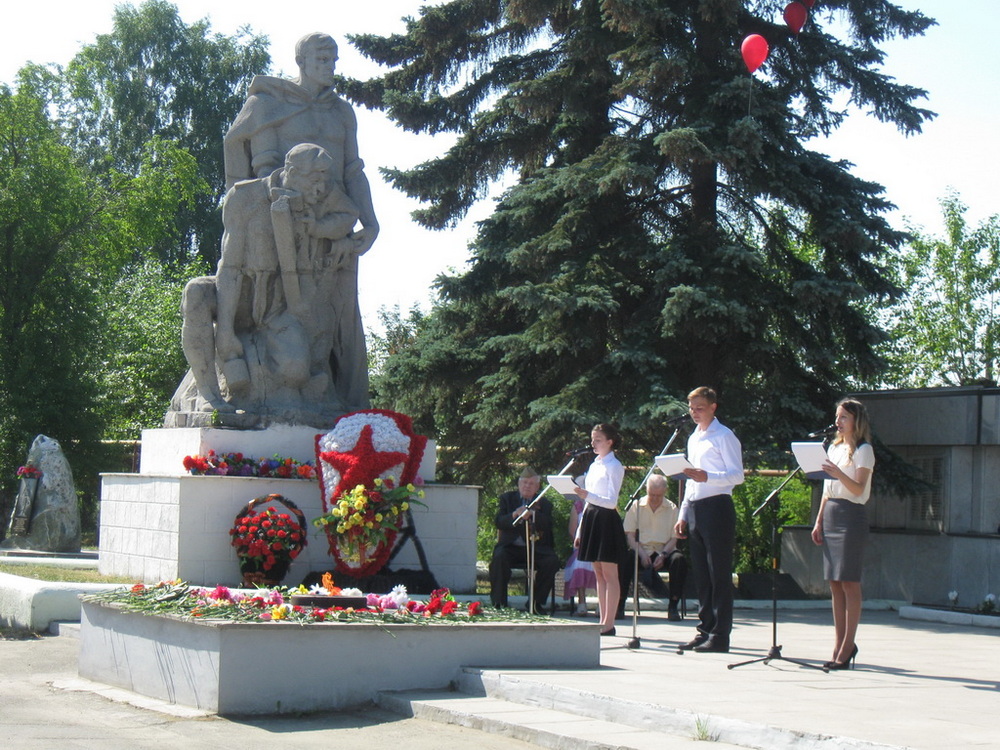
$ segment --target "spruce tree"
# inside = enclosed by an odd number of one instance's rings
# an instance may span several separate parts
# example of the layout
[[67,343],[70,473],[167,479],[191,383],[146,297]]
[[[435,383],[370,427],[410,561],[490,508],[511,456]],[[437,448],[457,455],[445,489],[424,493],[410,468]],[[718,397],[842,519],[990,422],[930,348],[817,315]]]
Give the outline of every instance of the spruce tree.
[[[703,384],[719,390],[725,417],[752,450],[784,445],[826,418],[836,395],[880,371],[876,347],[884,335],[871,318],[872,304],[898,293],[881,264],[905,238],[882,215],[891,207],[881,186],[852,176],[850,167],[810,148],[810,139],[833,130],[844,120],[846,101],[912,134],[933,114],[917,105],[926,93],[879,72],[884,40],[921,34],[934,21],[881,0],[832,0],[815,3],[803,32],[794,36],[780,19],[784,2],[731,0],[455,0],[423,8],[400,35],[349,38],[365,55],[390,69],[376,80],[343,82],[349,96],[419,133],[455,132],[458,140],[439,157],[410,169],[386,170],[393,185],[425,203],[414,217],[428,227],[447,229],[502,178],[510,183],[474,239],[468,270],[438,279],[440,300],[408,348],[391,357],[378,381],[380,399],[411,412],[446,445],[456,446],[462,468],[455,477],[473,477],[519,456],[551,465],[567,441],[583,439],[594,421],[617,421],[642,448],[655,449],[666,435],[662,419],[681,410],[687,390]],[[749,76],[740,54],[741,41],[752,32],[766,37],[772,50],[761,71]]]

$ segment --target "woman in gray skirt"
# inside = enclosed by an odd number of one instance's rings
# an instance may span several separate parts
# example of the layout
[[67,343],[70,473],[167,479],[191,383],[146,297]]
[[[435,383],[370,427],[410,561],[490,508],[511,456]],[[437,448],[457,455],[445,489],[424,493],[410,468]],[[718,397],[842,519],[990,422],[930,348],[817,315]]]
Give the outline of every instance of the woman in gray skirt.
[[845,669],[852,666],[858,651],[855,638],[862,608],[861,581],[863,559],[869,528],[866,507],[870,494],[872,472],[875,462],[867,411],[861,401],[845,397],[836,406],[836,436],[822,469],[833,479],[826,480],[818,515],[812,534],[813,542],[823,546],[825,577],[830,583],[835,631],[835,644],[832,660],[824,665],[827,669]]

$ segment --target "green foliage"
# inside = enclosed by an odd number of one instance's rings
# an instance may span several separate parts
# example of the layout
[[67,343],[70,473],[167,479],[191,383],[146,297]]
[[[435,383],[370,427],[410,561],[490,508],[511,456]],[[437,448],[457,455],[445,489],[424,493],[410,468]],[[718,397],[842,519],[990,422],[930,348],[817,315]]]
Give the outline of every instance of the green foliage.
[[104,439],[134,440],[139,438],[140,430],[161,425],[171,395],[188,367],[181,347],[180,334],[181,323],[180,302],[186,279],[205,273],[205,269],[190,267],[175,275],[164,268],[159,261],[151,259],[126,268],[103,299],[103,316],[106,322],[104,341],[105,359],[101,372],[99,408],[107,421]]
[[[414,216],[429,228],[452,226],[502,176],[517,176],[480,228],[467,272],[438,279],[440,301],[403,347],[384,362],[378,381],[379,399],[415,416],[417,423],[453,450],[444,463],[450,479],[480,483],[509,475],[513,461],[550,462],[554,446],[574,444],[595,421],[616,421],[631,444],[650,449],[664,439],[662,420],[678,412],[688,389],[708,383],[724,397],[721,418],[742,436],[749,465],[762,464],[827,415],[836,396],[882,371],[876,345],[885,337],[871,318],[872,306],[898,293],[883,267],[903,238],[881,216],[889,206],[880,186],[852,176],[848,165],[807,149],[809,138],[835,129],[844,116],[831,103],[839,92],[905,132],[916,132],[931,113],[914,103],[926,94],[878,72],[884,40],[921,34],[933,21],[887,3],[828,2],[794,41],[784,26],[774,26],[772,2],[698,4],[658,0],[475,2],[456,0],[422,8],[403,35],[350,37],[365,55],[392,68],[377,80],[342,82],[347,95],[414,131],[458,133],[449,151],[412,169],[385,171],[395,186],[425,203]],[[739,54],[739,40],[755,31],[772,42],[765,78],[750,82]]]
[[381,307],[378,312],[380,329],[368,332],[367,339],[368,369],[372,380],[373,400],[377,400],[377,381],[387,361],[392,357],[396,356],[415,343],[417,333],[425,317],[417,305],[413,306],[404,318],[398,305],[392,308]]
[[225,190],[222,138],[242,105],[249,82],[254,74],[263,73],[271,66],[266,37],[242,29],[232,37],[212,32],[209,21],[203,19],[187,26],[181,19],[176,6],[164,0],[147,0],[137,7],[126,3],[115,8],[113,29],[82,48],[60,77],[62,88],[62,115],[74,147],[98,173],[118,172],[135,176],[141,169],[141,156],[152,136],[171,140],[190,153],[204,187],[190,203],[174,204],[174,231],[160,242],[156,250],[161,260],[182,266],[196,251],[206,263],[214,264],[218,256],[222,229],[218,207]]
[[98,472],[108,466],[114,448],[101,444],[110,415],[101,408],[110,330],[105,301],[129,261],[171,233],[170,216],[198,190],[189,155],[165,141],[154,141],[143,150],[139,171],[133,178],[111,171],[100,181],[76,159],[58,126],[48,117],[49,93],[37,69],[26,68],[15,91],[0,85],[0,406],[6,418],[0,423],[0,476],[10,477],[37,433],[58,439],[73,467],[78,487],[94,502]]
[[895,387],[920,387],[946,385],[966,385],[985,382],[995,384],[997,377],[997,359],[1000,352],[1000,317],[997,312],[1000,293],[1000,215],[992,216],[973,229],[968,228],[965,218],[966,206],[953,193],[940,201],[946,230],[943,238],[926,235],[914,229],[912,242],[898,253],[899,282],[907,294],[887,311],[891,336],[886,355],[892,367],[885,380]]
[[[748,475],[744,483],[735,488],[733,496],[737,519],[734,571],[738,573],[770,572],[772,566],[772,513],[770,507],[766,507],[756,516],[752,515],[785,478],[759,475]],[[786,525],[810,524],[812,483],[797,477],[783,488],[777,499],[777,522],[779,530]]]

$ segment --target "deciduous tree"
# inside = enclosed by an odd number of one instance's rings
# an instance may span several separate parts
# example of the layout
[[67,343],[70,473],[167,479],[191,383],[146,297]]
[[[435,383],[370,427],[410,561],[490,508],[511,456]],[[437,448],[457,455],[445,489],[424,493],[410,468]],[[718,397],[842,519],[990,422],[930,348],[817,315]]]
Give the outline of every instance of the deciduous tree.
[[177,7],[165,0],[147,0],[139,6],[124,4],[116,7],[112,31],[85,45],[66,68],[63,116],[73,137],[70,144],[101,172],[112,169],[123,174],[137,175],[145,145],[153,136],[168,139],[188,150],[196,160],[199,176],[211,188],[192,203],[178,208],[176,237],[165,238],[158,251],[163,260],[183,266],[195,252],[212,265],[217,260],[222,229],[219,205],[225,190],[222,139],[245,99],[246,88],[254,74],[266,72],[270,64],[266,38],[244,29],[232,36],[212,32],[209,21],[204,19],[188,25],[180,18]]
[[96,482],[100,444],[107,416],[99,407],[107,353],[107,320],[104,298],[138,250],[155,247],[161,238],[170,235],[178,206],[193,199],[199,185],[192,156],[170,144],[156,139],[147,144],[135,177],[112,171],[99,180],[79,162],[56,123],[48,117],[47,72],[35,66],[22,70],[15,89],[0,85],[0,413],[0,476],[8,476],[36,434],[44,433],[61,441],[83,477]]
[[899,253],[900,285],[907,293],[888,312],[890,336],[887,357],[892,365],[885,381],[897,387],[917,387],[997,382],[997,358],[1000,350],[1000,216],[991,216],[973,229],[968,226],[965,215],[967,208],[954,193],[941,200],[945,232],[943,237],[934,236],[919,228],[912,229],[913,239]]

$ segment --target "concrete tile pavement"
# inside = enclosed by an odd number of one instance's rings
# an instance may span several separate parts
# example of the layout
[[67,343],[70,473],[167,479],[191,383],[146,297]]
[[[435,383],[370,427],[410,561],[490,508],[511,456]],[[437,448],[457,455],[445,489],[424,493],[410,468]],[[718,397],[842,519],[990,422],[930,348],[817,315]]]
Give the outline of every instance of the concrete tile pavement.
[[[52,684],[71,684],[75,679],[76,639],[68,638],[0,642],[0,746],[23,748],[195,748],[239,743],[248,749],[290,743],[303,748],[404,742],[408,748],[439,747],[444,744],[482,748],[513,748],[542,745],[568,748],[649,747],[690,747],[699,725],[720,747],[797,748],[869,748],[902,747],[936,749],[994,747],[1000,734],[996,712],[1000,701],[1000,630],[901,619],[895,611],[864,612],[858,638],[860,650],[856,669],[827,673],[779,660],[729,669],[732,663],[766,656],[772,642],[770,609],[737,610],[731,654],[677,654],[675,648],[693,635],[693,620],[668,622],[663,612],[649,612],[638,620],[639,649],[626,648],[632,636],[631,622],[618,624],[618,636],[602,639],[601,668],[592,670],[490,670],[475,678],[504,685],[503,703],[476,707],[469,698],[463,719],[436,717],[460,726],[436,724],[424,719],[400,718],[381,709],[303,717],[268,717],[239,721],[209,717],[175,717],[107,700],[93,694],[54,689]],[[826,609],[792,610],[779,610],[778,639],[784,656],[818,665],[831,656],[832,626]],[[571,725],[558,740],[543,741],[531,725],[536,721],[553,732],[561,725]],[[502,717],[506,725],[487,723],[483,711]],[[462,693],[424,697],[462,702]],[[585,716],[602,723],[587,726]]]
[[[896,611],[864,612],[858,636],[859,654],[856,669],[826,673],[779,659],[730,669],[728,665],[766,656],[772,643],[772,617],[768,610],[737,611],[730,654],[676,654],[676,646],[693,636],[693,620],[675,624],[658,615],[640,618],[638,650],[625,648],[632,635],[631,627],[617,627],[619,636],[603,639],[600,671],[507,671],[504,676],[600,695],[618,704],[623,722],[627,724],[635,703],[650,704],[672,713],[702,718],[724,742],[753,747],[863,747],[867,744],[939,750],[996,746],[1000,732],[996,713],[1000,700],[1000,630],[901,619]],[[782,646],[782,656],[818,665],[830,657],[833,634],[830,614],[824,610],[780,610],[777,643]]]

